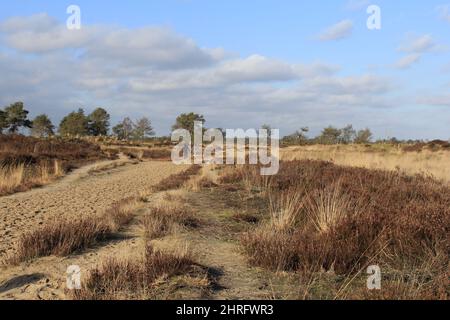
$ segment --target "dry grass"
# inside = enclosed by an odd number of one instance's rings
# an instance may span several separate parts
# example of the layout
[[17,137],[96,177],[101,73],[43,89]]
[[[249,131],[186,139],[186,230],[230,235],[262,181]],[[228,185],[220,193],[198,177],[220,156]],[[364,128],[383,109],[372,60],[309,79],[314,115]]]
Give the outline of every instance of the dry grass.
[[24,175],[25,167],[23,164],[20,164],[15,166],[6,166],[0,169],[0,195],[14,192],[17,188],[21,186],[24,179]]
[[167,161],[171,159],[171,148],[156,148],[149,146],[145,147],[108,147],[103,149],[107,152],[116,152],[116,153],[120,152],[132,159],[136,159],[140,161],[147,160],[163,160]]
[[143,258],[137,261],[133,260],[120,260],[112,258],[108,259],[99,267],[91,271],[85,281],[81,290],[72,291],[72,298],[78,300],[100,300],[137,299],[147,299],[152,296],[151,292],[157,285],[159,279],[171,277],[189,272],[194,264],[188,251],[183,249],[176,253],[163,253],[159,251],[155,251],[151,245],[147,243]]
[[137,164],[140,162],[129,160],[131,161],[126,160],[122,161],[119,161],[107,164],[99,164],[87,172],[92,175],[98,174],[116,169],[128,165],[132,165]]
[[307,199],[306,211],[310,222],[313,224],[317,232],[322,233],[328,232],[337,226],[348,217],[350,210],[350,202],[348,196],[342,191],[340,183],[338,182],[332,185],[324,187],[324,189],[315,191],[314,194],[310,195]]
[[16,254],[10,261],[14,263],[18,263],[34,259],[40,257],[54,255],[61,256],[65,256],[84,249],[91,246],[97,242],[103,240],[111,233],[110,226],[101,219],[92,217],[73,221],[60,220],[51,222],[38,230],[25,234],[20,238]]
[[172,190],[181,188],[188,181],[194,176],[200,172],[201,166],[193,165],[188,169],[180,173],[171,176],[163,180],[158,184],[152,188],[152,191],[157,192]]
[[42,139],[17,135],[0,135],[0,162],[4,165],[11,165],[23,163],[27,165],[37,165],[42,161],[52,162],[54,160],[58,160],[65,165],[73,165],[89,161],[93,161],[107,158],[98,145],[81,140],[73,139],[54,138]]
[[197,227],[200,223],[193,213],[193,211],[185,206],[161,201],[159,205],[152,208],[146,213],[142,219],[142,224],[144,232],[144,236],[147,240],[151,240],[162,237],[174,231],[177,227],[181,226],[190,228]]
[[64,175],[66,171],[83,164],[100,159],[106,159],[107,155],[102,152],[99,146],[80,140],[54,138],[44,139],[40,139],[16,135],[0,135],[0,196],[28,190],[34,187],[45,185]]
[[190,191],[197,192],[203,189],[211,188],[217,186],[217,182],[218,176],[214,165],[207,165],[202,167],[198,175],[194,176],[189,180],[183,186],[185,190]]
[[450,151],[445,149],[437,151],[423,150],[419,152],[406,152],[403,147],[390,145],[370,146],[348,145],[331,146],[313,145],[315,146],[293,147],[281,149],[281,159],[285,161],[298,160],[315,160],[330,161],[339,165],[358,167],[362,168],[398,171],[411,175],[420,174],[431,175],[435,178],[446,182],[450,182]]
[[130,198],[121,201],[115,204],[102,215],[94,216],[84,216],[74,220],[65,220],[65,219],[50,221],[41,228],[32,231],[22,235],[18,242],[16,253],[9,259],[9,263],[15,264],[37,258],[50,255],[65,256],[81,251],[94,245],[100,241],[110,238],[123,227],[130,223],[139,204],[134,198]]
[[302,219],[301,215],[304,204],[303,192],[298,188],[294,188],[276,196],[272,193],[269,192],[269,196],[268,196],[270,205],[269,209],[270,215],[270,222],[271,226],[278,230],[282,231],[291,228],[299,223]]
[[47,184],[64,175],[64,170],[59,160],[54,160],[52,165],[46,162],[42,162],[38,165],[34,166],[27,166],[23,163],[0,166],[0,196],[28,190],[34,187],[42,186]]
[[[270,202],[268,221],[243,235],[242,244],[252,264],[277,271],[293,271],[305,273],[309,275],[325,271],[345,277],[344,286],[335,290],[339,298],[345,297],[353,282],[361,276],[368,264],[376,264],[393,274],[403,275],[407,279],[413,274],[422,279],[428,279],[437,285],[437,279],[442,279],[449,265],[448,253],[450,249],[450,188],[445,184],[424,176],[411,177],[400,173],[338,166],[321,161],[293,161],[282,163],[280,173],[270,179],[269,184],[258,176],[258,171],[251,167],[238,169],[231,177],[224,177],[224,181],[251,185],[252,194],[257,192]],[[433,269],[425,265],[431,256],[441,256]],[[420,284],[407,280],[422,298],[425,293]],[[443,294],[436,294],[435,298],[440,298]]]

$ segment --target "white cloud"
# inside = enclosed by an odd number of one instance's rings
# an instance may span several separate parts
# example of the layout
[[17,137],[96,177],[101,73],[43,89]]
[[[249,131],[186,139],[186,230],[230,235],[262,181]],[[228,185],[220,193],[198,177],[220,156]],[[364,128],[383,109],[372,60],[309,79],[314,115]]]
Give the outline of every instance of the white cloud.
[[442,5],[437,7],[437,10],[441,19],[450,23],[450,5]]
[[344,20],[330,27],[324,31],[319,35],[319,39],[322,41],[327,41],[338,40],[343,39],[348,37],[352,34],[353,28],[353,22],[350,20]]
[[410,68],[414,64],[418,62],[425,54],[432,53],[438,53],[446,51],[446,46],[438,44],[430,34],[420,35],[415,35],[409,34],[404,42],[398,47],[398,51],[405,53],[407,53],[407,55],[399,59],[394,65],[395,68],[400,69],[405,69]]
[[420,104],[426,105],[439,106],[450,107],[450,95],[448,94],[446,95],[430,95],[422,96],[417,99],[417,102]]
[[216,70],[218,76],[227,80],[240,82],[243,81],[281,81],[292,80],[296,78],[294,70],[291,66],[283,62],[269,59],[259,55],[253,55],[245,59],[242,59],[226,62]]
[[395,67],[399,69],[406,69],[410,68],[413,64],[419,61],[421,57],[421,54],[419,53],[412,53],[400,59],[396,62]]
[[290,63],[256,54],[245,57],[229,54],[222,48],[204,48],[192,40],[169,29],[158,27],[147,27],[131,29],[108,26],[82,26],[86,33],[73,34],[45,14],[28,18],[12,19],[0,24],[0,38],[7,50],[0,50],[0,67],[2,74],[0,81],[0,106],[22,99],[33,114],[46,112],[57,122],[65,114],[80,107],[102,106],[111,111],[113,122],[124,116],[138,117],[145,114],[151,117],[159,134],[167,134],[176,116],[182,112],[198,112],[205,115],[210,126],[227,127],[254,127],[266,122],[284,129],[284,134],[303,125],[322,127],[329,124],[344,125],[353,119],[361,126],[371,126],[374,120],[370,110],[390,107],[389,101],[385,98],[392,90],[391,80],[368,74],[345,76],[339,76],[340,67],[322,62],[302,63]]

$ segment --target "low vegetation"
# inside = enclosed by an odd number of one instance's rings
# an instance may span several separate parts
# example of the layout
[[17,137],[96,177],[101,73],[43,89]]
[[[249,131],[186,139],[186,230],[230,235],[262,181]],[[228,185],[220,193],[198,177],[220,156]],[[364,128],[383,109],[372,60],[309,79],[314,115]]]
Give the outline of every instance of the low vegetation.
[[158,279],[167,278],[188,273],[195,264],[190,256],[189,252],[185,250],[174,253],[164,253],[160,251],[156,251],[148,242],[142,259],[135,260],[127,259],[119,259],[111,258],[105,261],[97,268],[91,271],[87,277],[83,282],[83,286],[81,290],[71,291],[72,298],[79,300],[107,300],[130,299],[147,299],[152,297],[152,290],[157,284]]
[[185,206],[177,204],[172,204],[169,202],[163,202],[158,206],[156,206],[149,209],[142,219],[142,223],[144,231],[144,236],[147,240],[151,240],[162,237],[173,231],[176,227],[181,226],[192,228],[193,227],[197,227],[200,223],[193,211]]
[[51,221],[47,223],[42,227],[26,233],[19,239],[16,252],[9,262],[15,264],[37,258],[51,255],[66,256],[86,249],[101,241],[105,240],[112,237],[123,227],[130,223],[135,216],[135,212],[139,205],[138,201],[133,198],[121,200],[101,215],[95,216],[83,216],[75,220],[69,220],[63,219]]
[[158,192],[171,190],[180,188],[188,181],[194,176],[200,172],[202,166],[194,165],[188,169],[178,174],[173,175],[161,181],[160,183],[153,187],[153,191]]
[[[450,168],[447,163],[450,163],[450,150],[443,147],[431,150],[428,144],[422,145],[411,145],[411,146],[387,144],[372,144],[370,145],[335,145],[331,146],[317,145],[283,148],[280,153],[282,160],[286,161],[295,160],[314,160],[329,161],[339,165],[372,169],[377,169],[395,171],[410,175],[422,174],[432,176],[436,179],[446,182],[450,182]],[[421,148],[415,151],[409,150],[413,147]]]
[[253,193],[257,193],[269,203],[269,211],[265,220],[242,236],[242,245],[252,264],[272,270],[302,273],[308,278],[332,272],[338,280],[339,287],[330,289],[335,298],[348,298],[353,290],[349,290],[369,265],[379,265],[384,273],[384,284],[392,289],[377,298],[395,298],[416,299],[425,298],[440,299],[448,297],[448,288],[442,280],[448,276],[450,241],[450,187],[425,176],[409,176],[396,172],[344,167],[321,161],[291,161],[282,163],[280,173],[267,181],[259,175],[258,168],[247,166],[238,168],[222,177],[222,182],[238,184]]
[[41,139],[16,135],[0,135],[0,196],[20,191],[25,191],[33,187],[44,185],[65,174],[64,173],[73,168],[86,163],[107,158],[106,154],[102,152],[99,146],[85,141],[65,139]]

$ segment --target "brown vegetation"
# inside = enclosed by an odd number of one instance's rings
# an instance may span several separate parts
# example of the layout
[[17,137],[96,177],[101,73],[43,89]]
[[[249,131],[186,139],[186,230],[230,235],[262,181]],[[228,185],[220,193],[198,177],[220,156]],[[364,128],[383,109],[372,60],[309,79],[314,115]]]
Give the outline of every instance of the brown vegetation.
[[96,243],[111,237],[124,226],[130,223],[134,216],[134,212],[138,206],[138,202],[133,198],[129,198],[121,201],[115,204],[102,215],[94,216],[83,216],[75,220],[55,220],[47,224],[40,228],[24,234],[19,240],[16,253],[10,260],[11,263],[18,263],[40,257],[53,255],[64,256],[78,252],[92,246]]
[[173,205],[169,203],[164,203],[163,205],[157,206],[150,209],[144,216],[142,221],[145,239],[152,240],[164,236],[171,232],[176,226],[180,225],[186,227],[197,227],[200,223],[193,213],[193,211],[185,206],[175,204]]
[[432,176],[436,179],[446,182],[450,182],[450,168],[447,163],[450,163],[450,149],[445,147],[445,142],[441,143],[438,149],[430,146],[438,145],[436,141],[435,144],[430,143],[425,145],[410,145],[412,146],[385,144],[357,145],[335,145],[329,146],[315,145],[299,147],[293,147],[281,149],[280,155],[282,160],[286,161],[299,160],[318,160],[330,162],[340,165],[379,170],[383,170],[398,171],[410,175],[422,174]]
[[[430,295],[422,291],[431,287],[440,292],[432,297],[439,298],[445,285],[441,280],[447,273],[450,248],[450,187],[423,176],[411,177],[395,172],[336,166],[330,163],[317,161],[293,161],[282,163],[280,173],[268,180],[260,177],[258,168],[248,166],[236,169],[234,173],[222,177],[222,181],[239,183],[252,186],[252,192],[259,191],[270,203],[268,220],[242,237],[242,244],[252,264],[273,270],[305,272],[312,273],[326,270],[347,277],[350,282],[370,264],[377,264],[390,273],[403,276],[404,282],[409,283],[407,275],[414,275],[419,281],[415,287],[415,298]],[[343,289],[335,294],[341,295]]]
[[153,191],[159,192],[171,190],[180,188],[195,175],[199,173],[201,169],[201,166],[195,165],[193,165],[188,169],[178,174],[173,175],[161,181],[160,183],[153,187]]
[[72,291],[73,298],[79,300],[110,300],[136,298],[149,298],[153,287],[159,278],[168,278],[189,272],[194,264],[188,252],[171,253],[164,253],[157,251],[147,242],[143,258],[139,260],[122,260],[111,258],[107,260],[99,267],[91,271],[84,284],[81,290]]
[[44,185],[61,176],[67,171],[82,164],[93,161],[107,158],[107,155],[102,152],[99,146],[80,140],[65,140],[56,138],[48,139],[40,139],[15,135],[0,135],[0,196],[3,195],[21,191],[25,191],[33,187]]

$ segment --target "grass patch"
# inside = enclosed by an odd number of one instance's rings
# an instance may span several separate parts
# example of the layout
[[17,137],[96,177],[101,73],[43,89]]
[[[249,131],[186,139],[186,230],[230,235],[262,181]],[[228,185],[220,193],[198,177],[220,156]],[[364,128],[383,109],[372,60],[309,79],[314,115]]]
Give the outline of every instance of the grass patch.
[[56,220],[49,222],[40,228],[22,235],[18,242],[16,253],[9,259],[8,263],[15,264],[41,257],[54,255],[59,256],[65,256],[82,251],[94,245],[100,241],[110,238],[123,227],[130,223],[139,204],[134,198],[129,198],[121,201],[115,204],[102,215],[91,217],[82,217],[75,220]]
[[171,277],[188,273],[195,264],[191,258],[187,250],[169,254],[154,250],[152,246],[147,243],[143,258],[137,261],[131,260],[122,260],[111,258],[107,260],[99,267],[91,271],[85,281],[81,290],[72,291],[72,298],[78,300],[111,300],[137,298],[143,299],[148,298],[159,279]]
[[[305,160],[301,161],[282,162],[279,174],[266,180],[258,174],[258,168],[248,166],[236,169],[235,173],[227,171],[222,179],[227,184],[232,183],[242,186],[250,194],[258,194],[270,202],[269,213],[260,225],[242,235],[241,242],[251,264],[275,271],[301,272],[311,275],[329,272],[344,280],[335,291],[339,298],[347,297],[353,282],[360,278],[364,278],[367,266],[373,264],[379,265],[385,273],[398,276],[387,280],[387,287],[402,288],[392,292],[403,292],[403,297],[418,298],[431,297],[439,300],[443,296],[440,282],[448,273],[450,242],[450,187],[426,176],[408,176],[401,173],[339,166],[326,162]],[[427,261],[434,261],[433,266],[428,265]],[[429,290],[433,286],[439,290]]]
[[180,173],[170,176],[162,181],[152,188],[153,191],[158,192],[172,190],[181,188],[182,186],[194,176],[198,174],[201,170],[201,166],[193,165],[188,169]]
[[179,225],[190,228],[194,228],[200,226],[200,221],[195,216],[192,210],[184,206],[178,205],[173,205],[166,203],[164,203],[159,206],[151,208],[144,216],[142,220],[142,223],[145,239],[150,240],[162,237],[170,233]]

